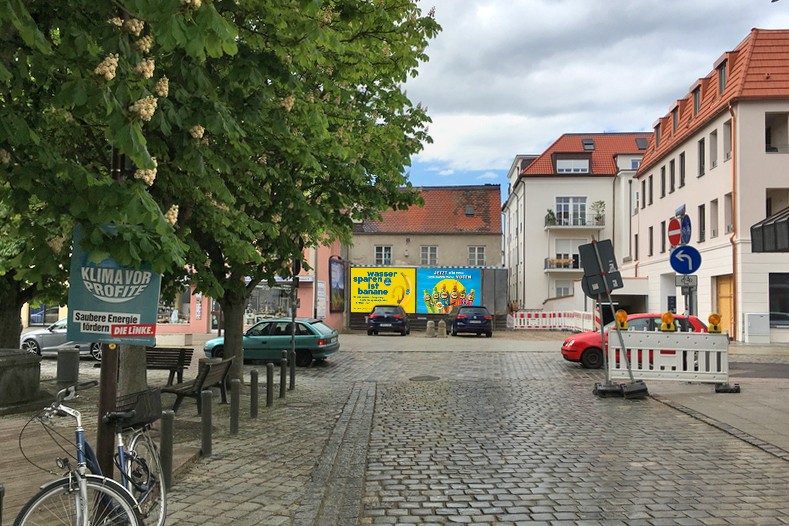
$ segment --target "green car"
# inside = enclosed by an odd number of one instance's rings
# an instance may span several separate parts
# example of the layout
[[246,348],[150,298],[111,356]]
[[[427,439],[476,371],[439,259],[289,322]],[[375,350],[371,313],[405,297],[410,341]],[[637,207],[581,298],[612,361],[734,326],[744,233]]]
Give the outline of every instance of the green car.
[[[245,360],[277,361],[281,359],[282,351],[289,351],[291,347],[291,318],[286,318],[263,320],[248,329],[243,336],[243,355]],[[324,360],[339,350],[338,332],[320,320],[316,319],[298,318],[296,322],[295,338],[296,362],[298,366],[309,366],[313,360]],[[205,355],[209,358],[224,358],[224,338],[220,337],[207,341],[204,346]]]

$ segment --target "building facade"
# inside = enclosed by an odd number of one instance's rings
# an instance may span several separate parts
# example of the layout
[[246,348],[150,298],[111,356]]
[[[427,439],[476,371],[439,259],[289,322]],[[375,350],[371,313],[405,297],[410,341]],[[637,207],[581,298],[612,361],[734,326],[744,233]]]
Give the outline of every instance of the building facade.
[[[595,239],[611,239],[619,256],[626,251],[630,236],[629,204],[632,181],[648,143],[649,133],[624,133],[564,134],[544,152],[538,156],[522,155],[516,157],[509,174],[509,193],[503,207],[505,230],[505,264],[509,272],[509,298],[514,310],[546,310],[546,303],[561,298],[583,298],[578,282],[583,273],[578,247]],[[582,303],[571,308],[583,308]]]
[[[629,197],[632,203],[630,251],[623,272],[648,280],[648,311],[662,311],[676,306],[677,311],[692,310],[705,320],[710,312],[721,313],[723,327],[735,339],[753,342],[789,342],[789,327],[781,325],[779,315],[789,312],[789,255],[785,253],[757,253],[752,250],[750,227],[789,205],[789,30],[753,30],[735,50],[724,53],[713,65],[712,72],[692,84],[687,95],[670,106],[668,113],[657,119]],[[672,249],[666,230],[672,219],[685,215],[690,220],[691,234],[687,244],[699,250],[703,261],[695,273],[699,282],[692,301],[686,302],[682,290],[675,285],[676,274],[670,260]]]

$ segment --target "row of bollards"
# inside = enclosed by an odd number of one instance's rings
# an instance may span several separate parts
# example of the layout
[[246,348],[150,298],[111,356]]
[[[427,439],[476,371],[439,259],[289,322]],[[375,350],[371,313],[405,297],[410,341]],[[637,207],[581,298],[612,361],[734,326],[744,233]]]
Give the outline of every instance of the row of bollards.
[[[213,391],[204,389],[201,394],[201,456],[212,456],[212,432],[213,424],[212,411]],[[162,430],[161,445],[162,467],[165,477],[165,482],[169,488],[172,472],[172,438],[173,434],[172,421],[167,422],[167,413],[171,413],[170,419],[174,418],[173,411],[164,411],[162,417]],[[239,379],[232,379],[230,383],[230,435],[238,435],[239,427],[240,405],[240,387],[241,383]],[[257,418],[258,414],[259,375],[257,370],[252,370],[250,376],[250,418]],[[266,365],[266,407],[272,407],[274,394],[274,364],[270,363]],[[287,389],[287,352],[283,350],[283,356],[280,362],[280,387],[279,398],[285,398]]]

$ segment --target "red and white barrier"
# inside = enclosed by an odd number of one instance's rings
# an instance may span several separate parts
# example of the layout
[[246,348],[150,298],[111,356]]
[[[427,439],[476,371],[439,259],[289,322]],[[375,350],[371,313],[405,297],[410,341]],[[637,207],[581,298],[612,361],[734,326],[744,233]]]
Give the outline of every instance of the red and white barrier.
[[519,311],[508,315],[507,324],[508,328],[515,330],[563,330],[586,331],[593,330],[593,314],[591,313],[576,311],[557,311],[553,312],[535,311]]

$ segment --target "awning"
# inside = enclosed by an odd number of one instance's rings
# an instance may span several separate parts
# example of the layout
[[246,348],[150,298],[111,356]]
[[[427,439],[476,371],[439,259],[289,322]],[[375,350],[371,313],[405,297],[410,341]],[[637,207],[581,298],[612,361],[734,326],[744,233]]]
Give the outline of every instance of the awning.
[[773,215],[751,226],[752,252],[756,253],[769,252],[789,252],[789,206]]

